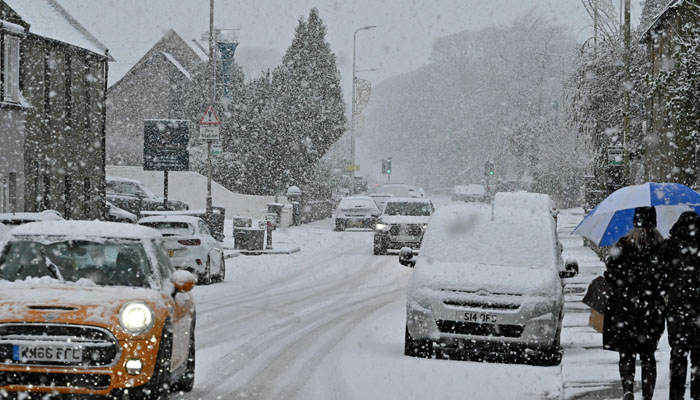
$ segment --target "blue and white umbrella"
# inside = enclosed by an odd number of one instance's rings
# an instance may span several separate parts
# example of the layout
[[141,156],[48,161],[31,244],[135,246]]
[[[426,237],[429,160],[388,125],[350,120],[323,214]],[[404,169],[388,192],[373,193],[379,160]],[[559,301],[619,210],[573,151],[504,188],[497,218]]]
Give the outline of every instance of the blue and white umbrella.
[[695,211],[700,213],[700,194],[685,185],[674,183],[647,183],[640,185],[625,187],[614,192],[589,212],[584,219],[576,228],[573,233],[587,238],[600,246],[610,246],[615,244],[619,238],[624,237],[632,228],[635,208],[655,206],[657,214],[657,229],[664,237],[668,237],[669,231],[684,211]]

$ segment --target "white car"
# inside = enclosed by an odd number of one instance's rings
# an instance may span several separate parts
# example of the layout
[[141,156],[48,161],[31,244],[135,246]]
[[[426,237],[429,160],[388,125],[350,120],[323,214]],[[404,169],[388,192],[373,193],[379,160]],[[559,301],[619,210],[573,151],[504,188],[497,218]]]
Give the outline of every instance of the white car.
[[423,239],[423,235],[428,226],[431,216],[435,211],[435,207],[429,199],[423,198],[393,198],[387,202],[376,224],[374,237],[373,250],[375,255],[385,255],[389,249],[399,250],[404,247],[419,248]]
[[164,239],[164,246],[170,258],[171,262],[176,268],[186,270],[196,274],[200,283],[207,284],[214,282],[222,282],[225,278],[225,260],[221,243],[213,238],[208,227],[202,219],[191,216],[169,215],[167,216],[154,216],[142,218],[138,224],[159,230]]
[[466,186],[456,186],[453,188],[452,199],[454,201],[479,202],[485,202],[487,199],[487,192],[484,186],[480,184],[471,184]]
[[335,211],[335,231],[343,231],[348,228],[361,228],[374,229],[378,217],[380,212],[374,200],[367,196],[354,196],[341,199]]
[[405,345],[405,355],[429,358],[438,351],[462,351],[492,354],[518,354],[537,364],[556,365],[561,361],[560,340],[564,310],[564,278],[571,278],[579,272],[575,261],[563,262],[558,247],[554,220],[548,215],[534,214],[527,209],[494,205],[494,209],[478,204],[462,204],[441,208],[433,217],[424,238],[420,257],[414,261],[410,249],[402,249],[400,260],[403,265],[414,264],[415,269],[407,290]]
[[0,222],[9,228],[33,222],[50,221],[62,221],[64,219],[59,212],[52,210],[47,210],[39,212],[29,212],[7,213],[0,214]]

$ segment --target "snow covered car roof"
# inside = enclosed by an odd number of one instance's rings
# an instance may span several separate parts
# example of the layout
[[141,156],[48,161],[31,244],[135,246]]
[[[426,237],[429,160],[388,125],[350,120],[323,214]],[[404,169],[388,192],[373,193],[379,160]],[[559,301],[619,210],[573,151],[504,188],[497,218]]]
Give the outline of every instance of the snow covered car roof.
[[549,195],[544,194],[521,191],[519,192],[502,192],[496,193],[494,201],[494,208],[497,213],[499,209],[506,208],[511,208],[527,210],[532,213],[536,214],[553,216],[556,209]]
[[119,223],[96,221],[43,221],[25,224],[13,229],[8,236],[54,236],[84,238],[100,238],[129,239],[140,240],[145,239],[158,238],[162,237],[158,230],[137,225]]
[[193,216],[181,215],[156,215],[154,216],[144,217],[137,222],[140,224],[144,223],[157,222],[180,222],[194,224],[196,225],[201,219],[197,217]]
[[387,201],[387,205],[389,203],[429,203],[431,202],[429,198],[423,198],[409,197],[407,198],[392,198]]
[[550,268],[557,265],[556,248],[556,230],[553,219],[521,209],[509,208],[492,216],[491,207],[473,204],[457,204],[441,208],[434,214],[421,247],[422,254],[419,262],[438,263],[466,263],[487,265],[518,266],[536,268]]
[[4,213],[0,214],[0,222],[8,223],[12,225],[18,223],[23,223],[39,221],[59,221],[63,220],[62,216],[57,211],[51,210],[47,210],[40,212],[30,212],[8,213]]
[[137,180],[128,178],[113,176],[106,176],[106,181],[123,182],[142,184],[142,182]]

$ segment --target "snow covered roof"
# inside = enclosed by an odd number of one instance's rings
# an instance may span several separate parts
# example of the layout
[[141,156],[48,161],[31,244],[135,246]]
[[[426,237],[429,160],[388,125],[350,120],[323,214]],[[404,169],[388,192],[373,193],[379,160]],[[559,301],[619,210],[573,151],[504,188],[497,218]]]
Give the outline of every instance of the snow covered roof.
[[159,222],[180,222],[192,224],[197,224],[200,220],[200,218],[194,216],[180,215],[156,215],[142,218],[137,222],[140,224],[144,223]]
[[128,178],[113,176],[106,176],[106,181],[123,182],[136,183],[140,184],[141,182],[137,180]]
[[24,27],[21,26],[16,24],[10,23],[6,21],[2,20],[0,20],[0,30],[10,31],[15,33],[22,34],[25,32]]
[[700,9],[698,5],[686,0],[672,0],[658,15],[654,17],[653,21],[649,27],[644,31],[639,40],[642,43],[646,42],[650,37],[653,31],[658,28],[659,24],[663,22],[670,13],[671,12],[679,9],[682,5],[687,4],[695,7]]
[[200,42],[195,39],[192,39],[192,41],[185,41],[188,45],[199,58],[203,61],[208,61],[209,59],[208,53],[206,49],[208,45],[207,43],[207,46],[202,45]]
[[170,54],[166,52],[161,51],[161,55],[162,54],[189,80],[192,80],[191,74]]
[[9,234],[13,236],[55,236],[87,238],[95,238],[134,239],[138,240],[152,238],[161,237],[160,233],[154,229],[132,224],[117,223],[97,221],[46,221],[30,223],[14,228]]
[[108,57],[110,61],[114,61],[108,54],[108,49],[75,19],[55,0],[3,0],[23,20],[30,25],[29,32],[39,36],[54,40],[78,47],[99,55]]

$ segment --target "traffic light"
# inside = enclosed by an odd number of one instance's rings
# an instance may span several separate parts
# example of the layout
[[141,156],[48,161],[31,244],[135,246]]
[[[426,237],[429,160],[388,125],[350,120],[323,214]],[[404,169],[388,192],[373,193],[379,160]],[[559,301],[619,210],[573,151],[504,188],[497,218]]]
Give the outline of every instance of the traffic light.
[[382,162],[382,174],[386,174],[390,175],[392,171],[392,159],[390,158],[388,159],[383,159]]
[[488,160],[485,164],[485,174],[490,176],[494,175],[494,163],[489,161]]

